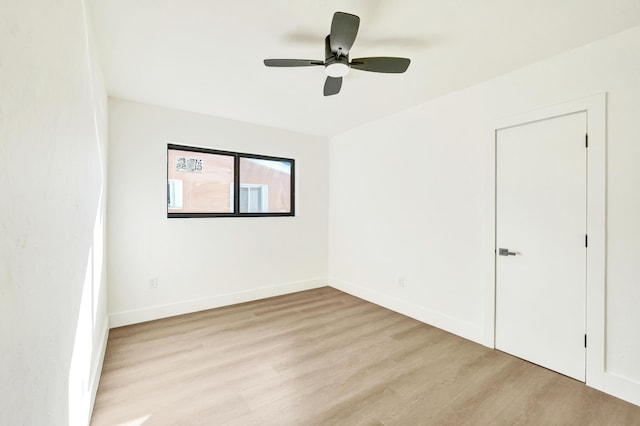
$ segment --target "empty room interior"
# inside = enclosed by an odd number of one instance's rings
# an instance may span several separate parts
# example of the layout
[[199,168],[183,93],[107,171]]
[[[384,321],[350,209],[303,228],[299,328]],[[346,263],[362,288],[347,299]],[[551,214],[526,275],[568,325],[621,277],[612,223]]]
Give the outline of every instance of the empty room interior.
[[293,1],[1,0],[0,11],[0,188],[3,195],[0,234],[0,425],[92,425],[549,424],[640,425],[640,3],[636,0],[490,1],[400,0]]

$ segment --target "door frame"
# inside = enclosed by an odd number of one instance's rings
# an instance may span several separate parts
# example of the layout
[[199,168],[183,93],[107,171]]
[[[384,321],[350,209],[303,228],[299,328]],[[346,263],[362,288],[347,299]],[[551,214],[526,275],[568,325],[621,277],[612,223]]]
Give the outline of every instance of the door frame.
[[604,390],[605,362],[605,336],[606,222],[606,92],[587,97],[496,120],[492,126],[492,133],[487,145],[487,162],[490,166],[486,182],[487,192],[491,197],[485,208],[484,252],[486,253],[485,263],[487,267],[485,286],[485,332],[483,344],[495,349],[496,301],[496,173],[497,132],[502,129],[584,111],[587,116],[588,149],[587,154],[587,231],[588,239],[586,277],[586,308],[585,325],[588,338],[585,363],[586,367],[585,382],[589,386],[600,390]]

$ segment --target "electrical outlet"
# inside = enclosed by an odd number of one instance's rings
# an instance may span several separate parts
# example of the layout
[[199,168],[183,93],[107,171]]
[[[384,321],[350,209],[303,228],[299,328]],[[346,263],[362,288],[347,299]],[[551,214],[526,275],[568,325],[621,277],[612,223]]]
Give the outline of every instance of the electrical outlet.
[[405,286],[405,278],[402,276],[398,278],[398,285],[400,288],[404,288]]
[[158,287],[158,278],[156,277],[149,279],[149,288],[152,289],[157,289]]

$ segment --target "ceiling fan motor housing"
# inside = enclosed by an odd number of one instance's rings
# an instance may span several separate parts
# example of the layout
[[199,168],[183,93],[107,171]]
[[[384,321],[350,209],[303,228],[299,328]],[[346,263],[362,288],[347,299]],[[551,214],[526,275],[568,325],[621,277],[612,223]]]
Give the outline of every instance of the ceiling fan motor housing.
[[337,52],[332,52],[330,45],[330,36],[328,35],[325,39],[325,72],[328,76],[335,77],[342,77],[346,75],[349,71],[349,55],[341,53],[341,51]]

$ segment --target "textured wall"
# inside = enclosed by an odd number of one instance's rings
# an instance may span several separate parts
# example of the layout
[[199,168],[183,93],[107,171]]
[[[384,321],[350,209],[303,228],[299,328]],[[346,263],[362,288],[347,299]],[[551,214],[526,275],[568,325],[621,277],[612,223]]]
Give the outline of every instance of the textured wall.
[[0,9],[0,192],[3,198],[0,221],[0,425],[58,425],[87,423],[102,353],[107,320],[103,236],[106,136],[106,95],[89,36],[83,0],[26,0],[1,2]]

